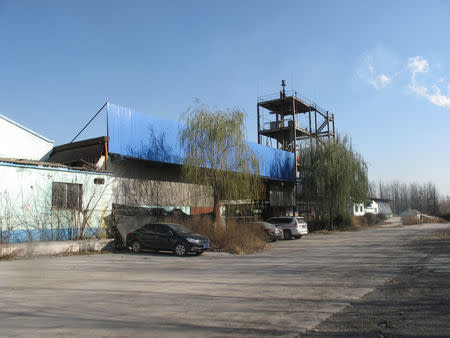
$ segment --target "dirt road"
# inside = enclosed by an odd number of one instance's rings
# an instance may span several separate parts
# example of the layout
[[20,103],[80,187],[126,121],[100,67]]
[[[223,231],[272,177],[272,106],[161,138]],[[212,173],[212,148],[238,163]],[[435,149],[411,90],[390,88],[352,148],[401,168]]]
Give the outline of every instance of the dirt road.
[[[376,336],[403,333],[402,324],[392,315],[396,313],[406,328],[412,322],[417,323],[417,334],[431,332],[448,335],[448,305],[449,283],[449,237],[436,238],[437,234],[450,230],[449,224],[370,229],[357,232],[346,232],[323,235],[309,235],[299,240],[276,242],[272,250],[257,254],[238,256],[219,253],[208,253],[202,256],[179,258],[169,254],[134,254],[128,253],[62,257],[0,262],[0,336],[140,336],[144,337],[253,336],[294,336],[306,333],[310,335],[368,333]],[[406,294],[411,294],[410,301],[402,302]],[[390,299],[400,303],[392,307]],[[437,303],[438,298],[443,299],[443,304]]]
[[424,257],[413,266],[405,266],[402,274],[388,281],[363,297],[353,302],[340,312],[334,315],[306,333],[300,335],[304,337],[323,336],[331,337],[354,336],[378,337],[401,336],[450,336],[450,231],[436,236],[431,236],[410,244],[410,248],[423,253]]

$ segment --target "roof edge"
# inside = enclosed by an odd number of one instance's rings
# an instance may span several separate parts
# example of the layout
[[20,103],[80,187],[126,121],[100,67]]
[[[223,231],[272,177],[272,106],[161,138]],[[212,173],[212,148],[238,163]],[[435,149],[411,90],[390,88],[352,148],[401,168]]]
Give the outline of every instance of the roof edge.
[[47,142],[55,144],[54,143],[54,141],[47,138],[30,129],[11,119],[1,114],[0,113],[0,118],[1,118],[10,123],[32,134],[38,137]]

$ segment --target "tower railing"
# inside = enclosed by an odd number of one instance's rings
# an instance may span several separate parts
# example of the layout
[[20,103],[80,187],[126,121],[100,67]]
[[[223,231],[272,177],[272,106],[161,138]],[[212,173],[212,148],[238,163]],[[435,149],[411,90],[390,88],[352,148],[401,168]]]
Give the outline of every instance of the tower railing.
[[[298,93],[297,91],[293,90],[289,90],[285,92],[287,97],[292,96],[302,101],[315,110],[325,115],[327,114],[327,111],[316,103],[310,99]],[[275,93],[267,95],[258,97],[257,100],[258,103],[271,100],[279,99],[280,97],[280,93]]]

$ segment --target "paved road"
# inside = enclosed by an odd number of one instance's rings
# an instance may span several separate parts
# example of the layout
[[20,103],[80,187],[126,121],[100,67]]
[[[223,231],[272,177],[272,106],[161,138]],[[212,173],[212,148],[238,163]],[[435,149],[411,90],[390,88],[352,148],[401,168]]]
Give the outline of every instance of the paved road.
[[[0,262],[0,336],[147,336],[165,337],[232,336],[294,336],[310,329],[387,282],[402,276],[406,270],[423,261],[431,253],[413,249],[411,243],[450,229],[449,224],[380,228],[356,232],[309,235],[299,240],[276,242],[272,250],[257,254],[240,256],[217,253],[207,253],[203,256],[178,258],[168,254],[134,254],[128,253],[62,257]],[[436,268],[448,269],[449,256],[430,258]]]

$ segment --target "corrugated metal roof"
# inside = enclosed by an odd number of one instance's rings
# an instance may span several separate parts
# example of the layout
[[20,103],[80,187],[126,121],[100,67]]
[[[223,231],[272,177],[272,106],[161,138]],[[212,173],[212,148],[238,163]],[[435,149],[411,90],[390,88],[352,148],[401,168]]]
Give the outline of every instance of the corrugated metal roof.
[[[180,146],[178,138],[179,123],[174,121],[154,117],[150,115],[141,113],[128,108],[108,103],[108,134],[110,137],[109,148],[109,152],[125,156],[158,162],[179,165],[183,165],[184,151]],[[256,155],[259,161],[260,175],[266,178],[291,182],[295,182],[295,176],[294,172],[295,160],[293,153],[265,146],[251,142],[247,142],[249,146]]]
[[32,160],[20,159],[4,158],[0,158],[0,165],[4,164],[9,165],[7,164],[27,167],[46,168],[53,169],[51,168],[64,169],[70,171],[96,172],[97,173],[108,173],[110,172],[79,167],[70,167],[59,163],[49,162],[45,162]]

